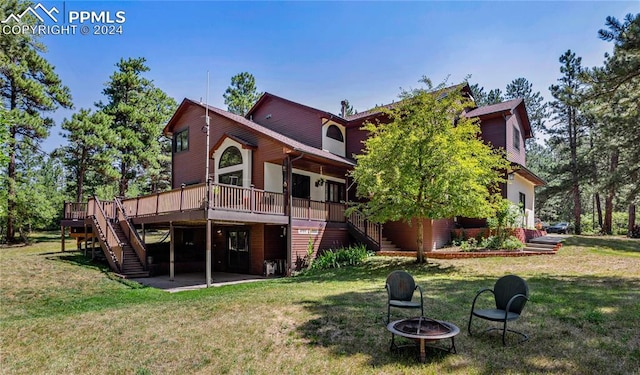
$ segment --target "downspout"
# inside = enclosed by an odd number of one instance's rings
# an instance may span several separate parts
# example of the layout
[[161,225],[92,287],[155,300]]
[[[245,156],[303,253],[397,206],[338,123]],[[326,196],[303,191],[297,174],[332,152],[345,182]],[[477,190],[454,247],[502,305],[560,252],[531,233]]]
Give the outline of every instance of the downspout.
[[292,172],[293,162],[298,160],[305,156],[304,152],[301,152],[301,155],[293,159],[291,159],[290,155],[287,155],[287,214],[288,218],[287,233],[287,276],[291,276],[292,268],[292,247],[293,243],[292,236],[293,233],[292,226]]

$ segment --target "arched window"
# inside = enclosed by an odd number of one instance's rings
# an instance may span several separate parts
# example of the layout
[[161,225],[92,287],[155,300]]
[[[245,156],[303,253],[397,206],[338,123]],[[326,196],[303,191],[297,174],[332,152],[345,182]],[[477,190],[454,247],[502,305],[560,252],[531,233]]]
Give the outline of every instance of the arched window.
[[219,164],[219,168],[223,168],[242,164],[242,156],[240,150],[234,146],[229,146],[223,153],[220,158]]
[[342,133],[338,127],[339,126],[334,125],[330,125],[327,129],[326,132],[326,136],[335,140],[342,142],[344,142],[343,134]]

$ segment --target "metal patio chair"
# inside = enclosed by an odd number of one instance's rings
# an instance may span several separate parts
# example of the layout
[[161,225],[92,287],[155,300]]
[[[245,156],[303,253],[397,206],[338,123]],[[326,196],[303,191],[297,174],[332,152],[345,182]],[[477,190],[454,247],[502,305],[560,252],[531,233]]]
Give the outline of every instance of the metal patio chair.
[[[423,299],[423,292],[421,287],[416,284],[414,278],[408,273],[404,271],[393,271],[387,277],[385,287],[388,295],[387,308],[387,325],[390,321],[390,315],[391,307],[406,309],[421,309],[421,316],[424,316]],[[412,301],[414,292],[417,289],[420,293],[420,302]]]
[[[472,336],[471,328],[473,316],[486,320],[503,323],[503,328],[488,328],[485,332],[496,330],[502,330],[502,337],[503,345],[507,345],[505,337],[507,331],[520,335],[524,338],[519,342],[523,342],[528,340],[528,335],[507,328],[507,322],[517,320],[520,316],[523,309],[526,303],[529,299],[529,291],[526,281],[519,277],[514,275],[508,275],[502,277],[496,281],[493,289],[485,288],[478,291],[473,301],[468,326],[468,333]],[[484,292],[491,292],[495,300],[495,308],[491,309],[475,309],[477,298]]]

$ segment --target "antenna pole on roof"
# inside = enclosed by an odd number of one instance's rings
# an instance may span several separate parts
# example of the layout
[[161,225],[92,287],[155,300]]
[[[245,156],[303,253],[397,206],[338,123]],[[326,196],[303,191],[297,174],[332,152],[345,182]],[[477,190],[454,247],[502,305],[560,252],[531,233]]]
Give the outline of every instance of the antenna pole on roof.
[[206,196],[204,200],[206,202],[204,211],[206,220],[206,283],[207,287],[211,287],[212,281],[211,267],[212,245],[211,243],[212,239],[212,234],[211,221],[209,218],[209,212],[210,202],[209,202],[211,187],[211,183],[209,175],[209,167],[210,159],[209,155],[210,141],[210,119],[208,113],[209,79],[209,71],[207,71],[207,86],[205,108],[206,148],[205,171]]

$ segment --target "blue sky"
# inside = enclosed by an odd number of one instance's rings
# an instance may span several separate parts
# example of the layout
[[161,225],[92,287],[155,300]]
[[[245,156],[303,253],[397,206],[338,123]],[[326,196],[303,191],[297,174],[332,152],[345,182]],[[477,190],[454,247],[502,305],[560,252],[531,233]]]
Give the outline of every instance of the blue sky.
[[[605,51],[612,51],[612,44],[598,40],[597,31],[605,26],[605,18],[610,15],[621,19],[625,14],[640,12],[639,1],[613,2],[260,2],[167,1],[110,2],[42,1],[43,6],[71,10],[126,12],[122,35],[49,35],[42,38],[49,50],[44,56],[54,65],[64,84],[70,87],[76,109],[93,107],[93,103],[104,99],[101,92],[120,58],[145,57],[151,70],[146,76],[179,102],[185,97],[199,99],[206,96],[206,75],[210,72],[209,104],[225,109],[223,94],[234,74],[247,71],[255,75],[259,91],[267,91],[310,106],[338,113],[341,99],[347,99],[360,111],[394,100],[402,89],[416,87],[424,74],[438,84],[449,76],[449,83],[458,83],[470,74],[472,81],[488,89],[505,87],[513,79],[525,76],[547,100],[551,98],[547,88],[560,77],[558,57],[569,48],[582,57],[584,66],[601,65]],[[64,142],[57,125],[41,147],[49,152]],[[59,110],[51,115],[58,124],[75,111]]]

